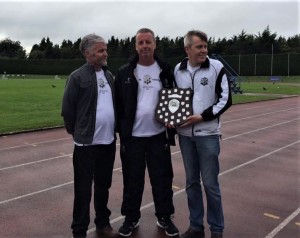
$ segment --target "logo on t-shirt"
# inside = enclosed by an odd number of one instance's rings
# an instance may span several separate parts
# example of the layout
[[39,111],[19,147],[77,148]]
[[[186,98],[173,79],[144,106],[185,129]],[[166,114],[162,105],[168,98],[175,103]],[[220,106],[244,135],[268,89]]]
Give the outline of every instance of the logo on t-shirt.
[[105,81],[102,79],[100,79],[99,82],[99,86],[100,88],[104,88],[105,86]]
[[152,82],[151,80],[151,76],[146,74],[146,75],[143,76],[144,83],[148,85]]

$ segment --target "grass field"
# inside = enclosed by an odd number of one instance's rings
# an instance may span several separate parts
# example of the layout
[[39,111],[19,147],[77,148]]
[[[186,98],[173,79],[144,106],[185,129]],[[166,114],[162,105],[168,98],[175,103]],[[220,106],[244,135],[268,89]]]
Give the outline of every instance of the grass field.
[[[60,114],[62,97],[67,76],[60,76],[60,79],[55,79],[55,76],[39,75],[26,75],[25,79],[16,77],[8,79],[0,79],[0,134],[5,134],[24,131],[51,127],[62,126],[63,122]],[[300,76],[298,77],[283,77],[283,81],[274,84],[268,80],[268,77],[242,77],[241,88],[244,94],[233,94],[233,104],[244,103],[253,101],[268,100],[278,98],[284,95],[300,95]]]

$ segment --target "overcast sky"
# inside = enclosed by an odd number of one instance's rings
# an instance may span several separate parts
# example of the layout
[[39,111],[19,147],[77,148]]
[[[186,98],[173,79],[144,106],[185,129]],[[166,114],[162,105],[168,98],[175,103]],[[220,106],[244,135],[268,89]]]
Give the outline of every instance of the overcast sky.
[[57,1],[59,0],[7,1],[0,0],[0,40],[8,38],[14,41],[20,41],[22,46],[29,52],[32,46],[40,43],[43,37],[49,37],[54,44],[60,45],[64,39],[73,42],[87,34],[92,33],[99,34],[107,40],[112,36],[123,39],[134,36],[138,29],[144,27],[151,28],[160,37],[169,37],[174,39],[178,36],[183,36],[188,30],[198,29],[207,33],[209,37],[213,37],[217,40],[224,37],[229,38],[239,35],[243,30],[248,34],[258,34],[263,32],[267,27],[278,36],[290,37],[300,33],[299,20],[300,0],[281,0],[265,0],[261,1],[245,0],[236,0],[232,1],[222,0],[211,1],[207,0],[182,0],[148,1],[142,0],[138,1],[118,0],[89,0],[85,1],[73,0]]

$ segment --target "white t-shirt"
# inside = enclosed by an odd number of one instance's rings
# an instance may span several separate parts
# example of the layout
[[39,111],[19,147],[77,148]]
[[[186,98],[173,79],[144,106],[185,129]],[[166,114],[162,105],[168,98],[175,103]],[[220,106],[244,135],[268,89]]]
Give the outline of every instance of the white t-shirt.
[[159,100],[159,91],[162,87],[159,76],[161,70],[156,61],[153,65],[149,66],[144,66],[137,64],[136,73],[138,80],[139,87],[138,88],[137,109],[134,122],[132,135],[138,137],[148,137],[159,134],[165,130],[165,126],[157,121],[155,117],[155,109]]
[[114,133],[115,119],[113,103],[111,87],[110,87],[106,78],[104,74],[103,70],[96,72],[97,80],[98,96],[97,100],[96,119],[95,130],[92,144],[109,144],[113,142],[114,138]]

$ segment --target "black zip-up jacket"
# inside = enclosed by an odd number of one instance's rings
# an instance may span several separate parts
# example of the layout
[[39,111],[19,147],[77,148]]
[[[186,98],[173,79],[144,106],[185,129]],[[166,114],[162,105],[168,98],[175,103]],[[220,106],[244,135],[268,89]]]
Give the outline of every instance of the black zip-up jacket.
[[[92,65],[87,63],[78,69],[71,73],[67,81],[63,97],[61,114],[64,120],[64,122],[67,132],[72,135],[76,143],[85,144],[91,144],[92,142],[95,130],[96,114],[98,92],[96,74],[94,69]],[[114,90],[114,80],[113,76],[110,71],[107,70],[107,67],[103,67],[104,73],[108,82],[110,87],[111,87],[114,105],[115,105],[114,98],[115,91]]]
[[[121,67],[118,71],[116,75],[115,82],[116,100],[117,122],[117,132],[119,132],[121,143],[125,144],[131,138],[135,118],[137,106],[138,87],[138,83],[137,79],[135,75],[135,70],[139,59],[137,54],[129,63]],[[169,64],[160,60],[156,55],[155,59],[161,69],[160,75],[159,75],[163,88],[173,88],[175,84],[175,80],[172,68]],[[167,129],[167,136],[169,140],[170,145],[175,145],[175,135],[176,131],[173,129]]]

